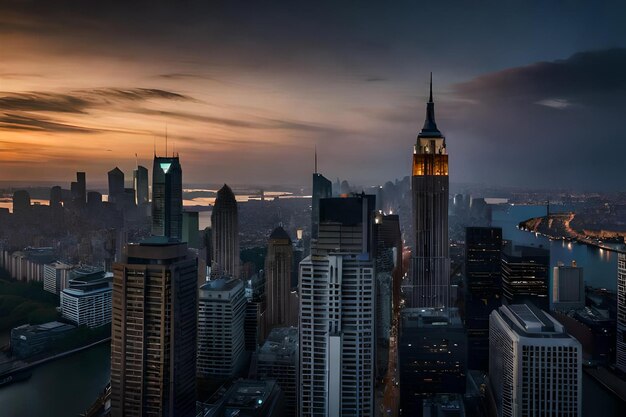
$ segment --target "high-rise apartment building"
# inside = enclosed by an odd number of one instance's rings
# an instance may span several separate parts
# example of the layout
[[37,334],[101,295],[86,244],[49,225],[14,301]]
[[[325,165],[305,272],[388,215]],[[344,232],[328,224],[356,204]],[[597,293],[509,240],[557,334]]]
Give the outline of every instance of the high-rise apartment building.
[[178,417],[195,416],[196,398],[196,334],[197,312],[197,260],[187,256],[187,245],[161,237],[153,237],[139,244],[132,244],[127,246],[121,263],[114,263],[111,358],[111,417],[163,416]]
[[299,372],[299,416],[374,416],[375,308],[375,273],[371,250],[371,225],[375,201],[374,196],[360,195],[346,198],[322,199],[320,203],[320,220],[318,241],[312,248],[312,253],[300,263]]
[[514,245],[510,243],[505,245],[502,254],[502,277],[503,301],[508,304],[521,304],[530,302],[542,309],[548,310],[549,306],[548,290],[549,282],[549,276],[550,254],[549,250],[535,247]]
[[212,235],[212,274],[215,276],[226,275],[235,278],[239,278],[240,258],[239,231],[239,227],[237,203],[234,193],[226,183],[218,192],[211,215]]
[[617,313],[616,356],[616,364],[617,368],[626,373],[626,254],[619,252],[618,257],[617,282]]
[[266,308],[265,312],[266,326],[266,332],[270,332],[273,327],[281,327],[297,325],[297,315],[294,316],[293,312],[292,303],[296,301],[291,294],[291,282],[293,263],[293,251],[292,242],[286,231],[281,227],[277,227],[270,235],[268,243],[268,248],[265,263],[265,294]]
[[577,266],[574,260],[571,265],[565,265],[559,262],[559,264],[553,268],[553,272],[551,294],[551,310],[567,312],[573,310],[581,309],[585,307],[585,288],[583,274],[583,268]]
[[582,355],[580,343],[568,334],[559,322],[533,305],[521,304],[506,305],[492,312],[490,322],[489,378],[499,417],[545,416],[562,417],[580,417],[582,398]]
[[468,339],[468,365],[470,369],[477,369],[485,371],[488,369],[489,337],[489,316],[491,312],[502,304],[502,281],[501,270],[502,232],[501,228],[481,227],[467,227],[465,242],[465,264],[466,286],[465,309],[465,321]]
[[62,316],[68,320],[79,326],[84,325],[90,327],[98,327],[107,324],[111,322],[111,300],[112,296],[111,281],[111,277],[106,275],[104,271],[94,268],[88,268],[84,269],[76,269],[71,272],[68,287],[62,290],[60,294],[60,305]]
[[152,234],[156,236],[164,236],[173,239],[182,240],[182,169],[178,157],[159,157],[155,155],[153,163],[152,212]]
[[423,127],[417,137],[417,142],[414,148],[411,186],[413,207],[413,253],[411,283],[407,296],[407,304],[411,307],[444,307],[450,304],[450,267],[448,229],[448,208],[449,192],[448,157],[445,138],[438,129],[435,120],[434,105],[432,91],[432,76],[431,74],[430,96],[427,106],[426,119]]
[[220,278],[209,281],[199,288],[198,313],[198,337],[197,360],[197,374],[203,378],[226,379],[234,377],[241,368],[245,350],[244,329],[244,322],[246,306],[243,282],[239,279]]

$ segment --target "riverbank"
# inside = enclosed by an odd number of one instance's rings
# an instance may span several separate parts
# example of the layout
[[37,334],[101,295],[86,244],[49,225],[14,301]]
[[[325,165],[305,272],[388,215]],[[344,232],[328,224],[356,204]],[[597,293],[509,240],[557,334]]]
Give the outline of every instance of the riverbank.
[[93,342],[89,344],[43,358],[30,362],[23,360],[18,360],[11,362],[17,366],[12,366],[4,370],[0,374],[0,379],[7,375],[19,372],[29,371],[40,365],[66,357],[91,348],[105,343],[109,343],[111,339],[110,335],[107,338]]
[[569,213],[564,213],[552,214],[548,216],[533,217],[520,222],[518,226],[520,230],[543,236],[551,240],[561,240],[575,242],[603,250],[619,253],[626,253],[626,246],[622,243],[609,243],[593,236],[588,236],[575,230],[570,226],[575,217],[575,213]]

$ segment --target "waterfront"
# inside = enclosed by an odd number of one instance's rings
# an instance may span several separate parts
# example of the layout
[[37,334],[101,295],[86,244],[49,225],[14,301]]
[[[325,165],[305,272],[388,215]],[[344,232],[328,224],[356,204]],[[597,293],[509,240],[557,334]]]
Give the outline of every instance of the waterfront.
[[0,388],[0,415],[7,417],[41,416],[54,417],[76,417],[90,406],[108,382],[110,377],[110,345],[106,343],[78,353],[62,359],[45,364],[34,369],[32,376],[29,380]]
[[584,244],[562,240],[551,240],[544,236],[520,230],[516,227],[519,223],[530,218],[546,215],[546,206],[538,206],[526,205],[520,206],[503,205],[494,207],[492,218],[492,226],[503,228],[503,239],[511,240],[516,244],[520,244],[550,249],[550,262],[553,267],[560,261],[569,264],[574,260],[584,269],[585,284],[595,287],[604,288],[615,291],[617,278],[617,253]]

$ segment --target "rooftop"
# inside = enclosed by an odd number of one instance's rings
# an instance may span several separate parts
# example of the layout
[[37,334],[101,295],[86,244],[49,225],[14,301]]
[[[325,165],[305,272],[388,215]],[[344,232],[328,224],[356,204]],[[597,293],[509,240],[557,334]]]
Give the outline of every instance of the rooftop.
[[515,304],[502,306],[495,312],[515,331],[522,336],[531,337],[569,337],[561,324],[549,315],[532,304]]
[[458,313],[458,309],[454,308],[450,308],[446,309],[442,308],[405,308],[401,314],[403,328],[440,328],[444,327],[453,328],[462,328],[461,320]]
[[259,361],[274,361],[279,359],[286,360],[294,359],[297,351],[298,333],[298,329],[295,327],[283,327],[272,329],[266,341],[259,349]]

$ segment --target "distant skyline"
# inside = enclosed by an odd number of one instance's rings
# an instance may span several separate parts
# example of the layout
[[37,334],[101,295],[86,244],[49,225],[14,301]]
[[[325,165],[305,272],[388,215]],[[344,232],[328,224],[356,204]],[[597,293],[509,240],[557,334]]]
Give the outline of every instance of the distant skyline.
[[131,176],[137,152],[140,164],[150,167],[156,141],[158,155],[163,155],[166,127],[170,151],[180,152],[184,184],[308,184],[314,168],[313,149],[317,144],[320,173],[333,180],[337,177],[359,184],[375,184],[410,175],[412,146],[424,120],[430,70],[433,74],[437,120],[450,152],[450,179],[452,183],[482,183],[497,186],[615,190],[626,189],[623,168],[626,151],[626,94],[626,5],[619,2],[550,4],[545,2],[478,2],[470,8],[458,0],[443,4],[396,2],[393,7],[364,2],[297,4],[272,2],[272,6],[236,1],[217,6],[194,1],[184,3],[59,1],[47,2],[0,0],[0,180],[70,182],[77,171],[87,171],[87,182],[105,182],[107,171],[116,166]]

